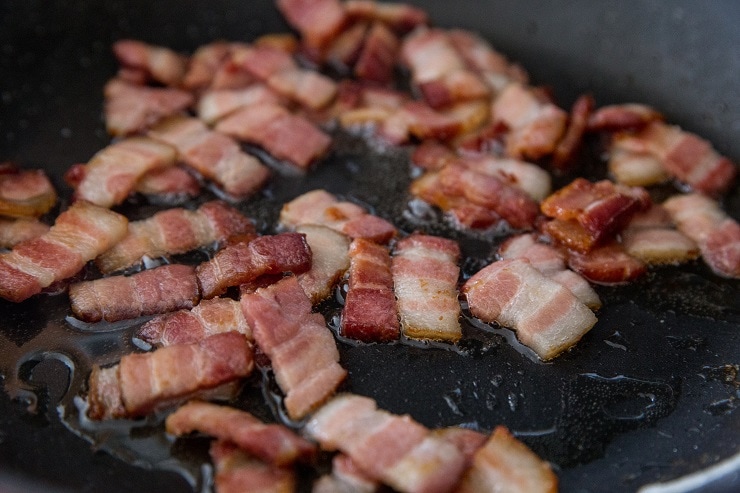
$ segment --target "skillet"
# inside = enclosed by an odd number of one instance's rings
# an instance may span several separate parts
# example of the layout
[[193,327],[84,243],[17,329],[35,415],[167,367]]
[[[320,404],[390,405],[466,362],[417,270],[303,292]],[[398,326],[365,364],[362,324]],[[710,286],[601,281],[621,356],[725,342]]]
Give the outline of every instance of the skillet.
[[[738,281],[720,280],[699,263],[685,267],[655,270],[644,282],[622,287],[598,288],[605,303],[596,326],[572,351],[549,364],[535,363],[505,331],[492,331],[470,324],[458,351],[397,345],[357,346],[340,343],[342,363],[350,372],[348,390],[375,398],[383,409],[412,416],[429,427],[462,424],[488,430],[503,422],[537,452],[557,465],[562,491],[634,491],[643,485],[700,472],[740,451],[740,415],[737,411],[740,313]],[[669,120],[712,141],[721,153],[740,160],[740,98],[738,94],[740,66],[740,11],[731,0],[707,3],[636,1],[613,4],[576,0],[555,4],[545,1],[447,2],[441,0],[422,3],[437,25],[477,30],[498,49],[527,68],[536,83],[550,84],[561,106],[567,107],[581,92],[592,92],[599,105],[639,100],[661,109]],[[249,40],[260,34],[287,29],[270,1],[26,1],[12,0],[0,6],[0,159],[46,169],[63,192],[62,173],[71,163],[84,162],[109,142],[101,118],[103,83],[116,72],[109,45],[116,39],[131,37],[188,52],[213,39]],[[164,441],[156,422],[138,423],[130,434],[111,426],[91,430],[81,423],[74,402],[91,361],[111,362],[131,348],[130,327],[93,336],[66,324],[67,299],[63,296],[37,298],[18,305],[0,303],[0,371],[5,392],[0,392],[0,491],[191,491],[203,444]],[[365,203],[406,230],[414,228],[403,215],[408,177],[405,151],[368,149],[361,140],[342,136],[333,154],[305,178],[283,177],[274,180],[266,194],[239,206],[268,231],[282,203],[305,190],[320,187]],[[428,229],[460,239],[468,256],[467,272],[491,257],[492,243],[427,224]],[[240,397],[266,419],[274,419],[255,382]],[[737,491],[737,467],[718,482],[701,485],[700,491]],[[736,186],[724,205],[736,219],[740,214],[740,194]],[[604,172],[594,165],[586,170],[594,177]],[[324,307],[331,322],[332,306]]]

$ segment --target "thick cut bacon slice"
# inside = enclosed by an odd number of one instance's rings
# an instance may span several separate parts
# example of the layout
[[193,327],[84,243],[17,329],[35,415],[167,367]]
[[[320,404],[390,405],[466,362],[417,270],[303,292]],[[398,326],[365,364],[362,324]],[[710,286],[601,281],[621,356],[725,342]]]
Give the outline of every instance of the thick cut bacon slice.
[[395,3],[377,2],[373,0],[349,0],[344,3],[344,8],[347,16],[353,20],[378,21],[383,23],[398,33],[403,34],[408,32],[419,26],[428,24],[428,16],[425,11],[417,7],[403,3]]
[[275,92],[263,84],[257,83],[248,86],[242,89],[229,89],[213,90],[205,92],[198,101],[197,108],[198,117],[202,120],[209,124],[213,124],[218,120],[242,107],[255,104],[268,103],[279,104],[282,100]]
[[22,301],[36,294],[53,283],[73,276],[83,268],[87,262],[110,248],[126,234],[128,220],[124,216],[86,202],[78,201],[57,217],[55,223],[47,233],[37,238],[22,242],[15,246],[11,252],[0,255],[0,297],[16,302]]
[[210,455],[216,469],[214,481],[215,493],[292,493],[296,491],[297,482],[295,472],[292,468],[278,467],[265,463],[245,453],[235,444],[222,441],[213,441],[210,448]]
[[152,45],[137,40],[126,39],[117,41],[113,45],[113,51],[120,64],[125,67],[145,72],[149,78],[164,85],[176,87],[180,85],[185,74],[186,66],[186,58],[165,47]]
[[568,260],[569,267],[593,283],[604,284],[608,285],[625,283],[633,281],[645,274],[647,270],[646,264],[641,260],[629,254],[622,244],[615,242],[594,248],[586,253],[571,251]]
[[176,436],[180,436],[197,431],[224,441],[232,442],[245,452],[266,462],[280,466],[291,464],[297,461],[307,461],[314,457],[316,449],[315,445],[302,438],[283,425],[264,423],[248,412],[231,407],[218,405],[200,401],[192,401],[179,408],[166,419],[166,431]]
[[174,208],[159,212],[147,219],[129,223],[127,235],[119,243],[96,259],[96,265],[106,274],[129,267],[139,262],[145,256],[153,258],[183,253],[215,243],[222,243],[235,236],[251,237],[256,235],[252,221],[234,208],[221,201],[211,201],[202,205],[195,211],[179,208]]
[[145,195],[149,196],[151,200],[160,200],[166,203],[174,203],[197,196],[200,192],[201,186],[197,178],[185,169],[179,166],[171,166],[173,167],[158,168],[147,173],[139,180],[136,186],[136,192]]
[[326,450],[339,450],[348,455],[357,466],[370,478],[385,483],[400,492],[439,493],[452,491],[462,475],[466,462],[463,453],[453,444],[432,434],[429,430],[406,415],[398,416],[376,408],[375,402],[369,398],[348,394],[344,394],[334,398],[315,413],[306,425],[305,432]]
[[534,350],[542,360],[549,360],[571,347],[596,324],[596,318],[589,308],[576,298],[571,291],[561,284],[546,277],[525,259],[513,259],[494,262],[478,272],[465,283],[462,290],[466,295],[471,314],[485,322],[496,322],[517,332],[519,341]]
[[393,81],[396,58],[399,48],[399,41],[395,34],[388,29],[383,23],[377,22],[370,29],[365,39],[354,68],[354,73],[359,79],[382,84],[387,84]]
[[98,322],[102,320],[110,322],[169,312],[185,308],[191,308],[200,300],[200,292],[195,274],[195,269],[191,266],[172,264],[144,271],[128,276],[116,276],[77,283],[70,286],[69,293],[72,312],[77,318],[86,322]]
[[198,343],[177,345],[161,348],[151,353],[138,353],[125,355],[117,365],[108,368],[94,367],[89,379],[89,390],[87,398],[89,403],[88,416],[94,420],[143,416],[157,409],[188,398],[196,393],[248,376],[253,370],[253,354],[251,344],[237,331],[214,335]]
[[221,250],[210,260],[204,262],[197,267],[197,278],[202,290],[203,298],[211,298],[224,293],[228,287],[250,282],[264,275],[278,275],[288,272],[299,274],[310,269],[312,255],[304,234],[295,233],[281,233],[283,234],[260,236],[249,242],[242,242],[227,246]]
[[270,174],[269,170],[254,157],[243,152],[237,142],[225,135],[209,130],[207,126],[197,118],[171,118],[149,131],[149,135],[154,139],[164,142],[176,148],[179,159],[206,178],[213,181],[228,194],[236,198],[245,198],[255,193],[265,184]]
[[48,232],[51,227],[35,218],[29,218],[7,219],[0,217],[0,248],[5,248],[10,249],[21,242],[31,240],[40,237]]
[[228,298],[214,298],[208,300],[204,300],[190,310],[182,310],[157,316],[143,325],[137,333],[137,337],[153,345],[164,346],[197,342],[215,334],[231,331],[241,332],[249,341],[253,340],[251,328],[247,323],[240,306],[239,302]]
[[22,170],[12,165],[5,165],[0,163],[0,216],[4,216],[16,218],[27,217],[38,217],[48,212],[57,203],[57,194],[46,173],[42,170]]
[[241,301],[244,312],[259,347],[270,359],[277,383],[285,394],[284,403],[289,416],[296,420],[305,417],[328,399],[346,377],[347,373],[339,364],[339,355],[334,338],[320,314],[311,313],[311,303],[294,277],[288,277],[265,288],[257,289],[254,293],[242,295]]
[[350,246],[349,290],[346,295],[341,318],[341,332],[343,336],[367,342],[384,342],[398,339],[400,332],[395,298],[394,296],[390,254],[386,247],[361,239],[355,239]]
[[297,227],[296,232],[305,235],[312,254],[311,268],[306,272],[297,276],[298,281],[302,288],[313,304],[322,301],[330,296],[335,285],[342,277],[350,265],[349,252],[350,240],[344,235],[324,226],[306,224]]
[[396,297],[402,332],[405,336],[416,339],[431,339],[455,342],[461,338],[462,330],[459,322],[460,308],[458,300],[457,285],[459,274],[458,264],[460,253],[459,245],[452,240],[428,235],[414,234],[403,239],[396,244],[392,261],[393,286]]

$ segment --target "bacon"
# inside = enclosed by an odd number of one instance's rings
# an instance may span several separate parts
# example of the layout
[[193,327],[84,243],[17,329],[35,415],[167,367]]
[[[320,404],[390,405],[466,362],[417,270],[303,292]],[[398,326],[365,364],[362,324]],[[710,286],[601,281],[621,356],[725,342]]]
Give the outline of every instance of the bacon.
[[263,84],[257,83],[248,86],[242,89],[231,89],[213,90],[205,92],[198,101],[197,108],[198,117],[202,120],[209,124],[213,124],[218,120],[243,107],[255,104],[269,103],[278,104],[281,102],[281,98],[272,90]]
[[83,268],[87,262],[108,249],[117,242],[126,234],[127,220],[124,216],[94,205],[81,201],[75,203],[58,217],[49,232],[37,238],[17,244],[10,253],[0,254],[0,297],[16,302],[22,301],[36,294],[53,283],[73,276]]
[[660,121],[664,118],[658,111],[651,107],[645,105],[633,103],[602,106],[589,116],[587,131],[607,131],[611,132],[629,130],[639,130],[654,121]]
[[480,432],[456,426],[441,428],[432,430],[432,434],[437,437],[456,446],[466,459],[466,471],[472,464],[476,451],[484,445],[488,438],[487,436]]
[[337,0],[277,0],[277,6],[289,24],[295,28],[301,35],[304,42],[313,49],[320,50],[340,31],[347,19],[342,4]]
[[303,171],[327,152],[331,144],[331,138],[312,123],[300,115],[292,114],[285,108],[276,104],[264,103],[241,108],[216,124],[216,130],[240,140],[260,146],[275,158],[289,162]]
[[340,32],[327,48],[324,57],[329,64],[335,68],[349,74],[351,68],[355,65],[360,56],[369,27],[366,22],[359,22]]
[[316,446],[297,435],[283,425],[264,423],[248,412],[227,406],[223,406],[200,401],[192,401],[179,408],[167,417],[165,424],[168,433],[176,436],[180,436],[197,431],[224,441],[233,443],[249,454],[271,464],[283,466],[299,461],[306,461],[314,458]]
[[368,21],[378,21],[383,23],[398,33],[403,34],[408,32],[419,26],[428,24],[428,17],[425,11],[417,7],[408,4],[400,3],[383,3],[372,0],[349,0],[344,3],[344,7],[346,14],[349,18],[354,20],[358,19]]
[[337,449],[348,455],[357,466],[371,479],[385,483],[400,492],[437,493],[452,491],[462,475],[465,464],[465,458],[455,445],[431,434],[429,430],[406,415],[398,416],[376,408],[375,402],[370,398],[347,394],[343,394],[333,399],[316,412],[306,425],[305,430],[308,436],[319,442],[322,448],[329,451]]
[[331,475],[324,475],[315,482],[312,489],[312,493],[375,493],[378,489],[380,485],[375,481],[369,478],[354,462],[349,456],[339,453],[333,457]]
[[296,491],[297,484],[295,472],[291,469],[267,464],[246,454],[235,445],[229,442],[213,441],[210,447],[210,454],[216,470],[214,481],[216,493],[241,493],[245,492],[258,493],[291,493]]
[[168,312],[185,308],[191,308],[200,300],[200,292],[193,267],[184,265],[167,265],[144,271],[128,276],[116,276],[77,283],[70,286],[69,293],[72,311],[77,318],[86,322],[98,322],[102,320],[111,322]]
[[698,257],[700,253],[698,246],[695,242],[682,233],[674,229],[664,228],[637,228],[629,227],[623,231],[621,240],[626,252],[649,265],[678,264],[690,261]]
[[311,313],[311,303],[294,277],[288,277],[265,288],[257,289],[254,293],[243,295],[241,301],[244,312],[259,347],[270,359],[277,383],[285,394],[284,404],[291,419],[302,419],[327,400],[346,377],[347,373],[339,364],[339,354],[331,331],[327,328],[322,315]]
[[543,360],[549,360],[573,346],[596,322],[596,318],[589,308],[576,298],[573,293],[561,284],[546,277],[525,259],[512,259],[495,262],[476,273],[463,286],[462,291],[466,296],[471,314],[485,322],[495,322],[516,331],[519,341],[532,349]]
[[396,57],[400,44],[398,38],[382,23],[376,22],[370,29],[365,39],[354,69],[354,73],[359,79],[384,84],[393,82]]
[[253,77],[261,81],[266,81],[272,76],[280,72],[298,69],[298,66],[293,58],[292,54],[284,50],[270,46],[252,46],[244,45],[235,50],[231,58],[231,63],[238,68],[244,70]]
[[236,198],[245,198],[255,193],[265,184],[270,174],[269,170],[254,157],[243,152],[237,142],[225,135],[209,130],[205,124],[196,118],[171,118],[149,131],[150,137],[168,144],[176,148],[179,159],[206,178],[212,180],[228,194]]
[[394,296],[390,254],[386,247],[361,239],[355,239],[350,246],[349,290],[346,295],[341,318],[341,334],[346,337],[367,342],[386,342],[398,339],[400,332],[396,304]]
[[173,167],[158,168],[147,173],[139,180],[136,186],[136,192],[153,197],[158,197],[167,202],[172,202],[197,196],[200,192],[201,187],[199,182],[193,175],[183,168],[178,166],[171,166]]
[[113,79],[106,84],[104,89],[105,101],[104,107],[106,128],[109,134],[115,136],[125,136],[141,132],[167,117],[181,113],[194,103],[194,96],[188,92],[173,88],[162,88],[148,87],[134,84],[118,79]]
[[645,187],[662,183],[668,180],[669,177],[660,160],[651,154],[631,151],[621,147],[619,138],[618,136],[613,139],[609,149],[608,158],[608,168],[609,172],[618,183],[629,186],[641,186]]
[[232,50],[234,45],[230,43],[222,41],[216,41],[199,47],[190,58],[186,72],[183,77],[182,84],[183,88],[195,92],[199,92],[209,87],[213,81],[214,75],[225,62],[229,56]]
[[581,147],[584,135],[588,126],[589,117],[592,112],[595,105],[595,101],[591,95],[581,95],[574,103],[571,110],[569,122],[565,133],[553,152],[552,161],[553,166],[557,169],[566,169],[575,159],[577,153]]
[[470,493],[484,491],[505,491],[515,493],[526,493],[531,492],[554,493],[558,492],[558,480],[550,465],[541,459],[524,444],[517,440],[504,426],[497,426],[484,446],[476,452],[472,467],[466,472],[457,492],[462,493]]
[[181,310],[157,316],[146,323],[138,330],[137,337],[153,345],[167,346],[197,342],[215,334],[231,331],[241,332],[249,341],[253,339],[251,329],[247,323],[238,301],[226,298],[214,298],[209,300],[204,300],[190,310]]
[[248,376],[253,371],[253,358],[251,345],[241,334],[233,332],[214,335],[195,344],[182,344],[161,348],[151,353],[136,353],[123,356],[118,364],[107,368],[94,366],[89,381],[88,404],[88,417],[94,420],[138,417],[147,415],[157,409],[185,399],[199,392]]
[[442,143],[431,140],[425,140],[419,145],[415,147],[411,156],[411,162],[416,166],[428,171],[435,171],[439,170],[449,163],[453,162],[457,159],[457,155],[448,147]]
[[546,198],[551,192],[551,177],[545,170],[534,164],[510,158],[499,158],[491,156],[472,156],[459,158],[456,162],[474,171],[495,177],[507,184],[524,192],[533,200],[540,201]]
[[351,202],[339,201],[336,197],[322,189],[318,189],[307,192],[284,204],[280,214],[280,225],[289,228],[294,228],[300,225],[309,224],[323,225],[348,236],[353,239],[360,238],[379,243],[386,243],[396,235],[396,228],[390,222],[370,214],[363,208]]
[[151,45],[135,40],[125,39],[117,41],[113,44],[113,51],[120,64],[127,68],[143,71],[153,80],[168,86],[179,86],[185,74],[186,66],[186,59],[168,48]]
[[154,258],[183,253],[215,243],[222,243],[235,236],[255,236],[255,230],[251,220],[244,216],[237,210],[221,201],[211,201],[202,205],[195,211],[179,208],[174,208],[159,212],[145,220],[130,222],[128,234],[119,243],[96,259],[96,264],[104,274],[127,268],[141,261],[144,256]]
[[627,253],[622,244],[612,243],[592,249],[586,253],[571,251],[568,260],[569,267],[593,283],[609,285],[627,283],[637,279],[646,273],[647,267],[643,261]]
[[21,170],[11,165],[0,169],[0,215],[14,218],[27,217],[38,217],[48,212],[57,203],[57,194],[46,173],[42,170]]
[[415,339],[431,339],[455,342],[461,338],[462,330],[459,322],[460,306],[458,301],[457,284],[460,272],[457,264],[460,257],[460,250],[458,244],[452,240],[439,237],[417,234],[413,234],[396,243],[392,264],[393,287],[396,296],[402,331],[405,336]]
[[[344,80],[339,86],[339,93],[336,101],[329,113],[333,117],[337,117],[342,127],[348,129],[358,128],[362,129],[368,126],[380,125],[397,112],[399,107],[409,100],[409,96],[405,93],[384,87],[379,87],[360,83],[348,80]],[[408,130],[407,125],[401,130],[405,134],[400,137],[404,139],[408,137]]]
[[313,304],[320,302],[329,297],[335,284],[340,280],[350,265],[349,254],[350,241],[346,236],[324,226],[306,224],[298,226],[296,232],[305,235],[309,247],[312,253],[311,269],[297,276],[298,281],[302,288]]
[[7,219],[0,217],[0,248],[5,248],[10,249],[21,242],[31,240],[40,237],[48,232],[51,227],[35,218],[29,218]]

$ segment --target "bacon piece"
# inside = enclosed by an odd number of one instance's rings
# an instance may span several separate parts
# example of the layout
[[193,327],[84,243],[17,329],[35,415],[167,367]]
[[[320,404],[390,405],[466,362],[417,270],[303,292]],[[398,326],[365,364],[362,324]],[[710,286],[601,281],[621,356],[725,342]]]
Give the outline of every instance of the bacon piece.
[[[368,126],[381,124],[397,112],[399,107],[409,100],[409,95],[393,89],[363,84],[345,79],[339,86],[339,93],[334,106],[329,112],[330,117],[337,117],[342,127],[349,129],[358,128],[363,129]],[[408,124],[401,130],[405,134],[400,138],[404,139],[408,137]]]
[[185,74],[186,64],[186,59],[168,48],[151,45],[135,40],[125,39],[117,41],[113,44],[113,51],[119,63],[125,67],[143,71],[155,81],[168,86],[179,86]]
[[116,276],[77,283],[70,286],[69,293],[72,311],[78,319],[88,322],[98,322],[102,320],[110,322],[163,313],[185,308],[192,308],[201,298],[193,266],[174,264],[167,265],[144,271],[128,276]]
[[682,233],[674,229],[662,228],[635,228],[629,227],[622,232],[622,243],[628,254],[639,259],[649,265],[678,264],[692,260],[698,257],[700,252],[696,243]]
[[396,304],[393,291],[393,279],[391,271],[391,261],[388,249],[383,246],[361,239],[355,239],[350,246],[349,290],[346,295],[341,318],[341,332],[343,336],[367,342],[384,342],[398,339],[400,332]]
[[531,492],[554,493],[558,492],[558,480],[550,465],[541,459],[524,444],[517,440],[504,426],[497,426],[484,446],[476,452],[472,467],[467,471],[457,491],[461,493],[470,493],[484,491],[505,491],[515,493],[527,493]]
[[11,252],[0,255],[0,297],[16,302],[22,301],[36,294],[53,283],[73,276],[83,268],[87,262],[108,249],[122,238],[126,234],[127,220],[124,216],[86,202],[79,201],[57,217],[49,232],[35,239],[22,242],[15,246]]
[[346,14],[349,18],[354,20],[359,19],[367,21],[380,21],[398,33],[403,34],[408,32],[419,26],[428,24],[428,16],[425,11],[417,7],[403,3],[393,3],[377,2],[373,0],[349,0],[344,3],[344,7]]
[[245,316],[253,330],[255,339],[260,348],[270,359],[277,383],[285,394],[284,404],[290,417],[297,420],[306,416],[327,400],[348,374],[339,364],[339,354],[331,331],[327,328],[322,315],[311,312],[311,303],[294,277],[288,277],[265,288],[257,289],[254,293],[243,295],[241,301]]
[[669,177],[660,160],[651,154],[636,152],[621,148],[619,136],[613,139],[609,149],[608,168],[610,173],[618,183],[629,186],[641,186],[645,187],[662,183],[668,180]]
[[40,237],[48,232],[51,227],[35,218],[29,218],[7,219],[0,217],[0,248],[4,248],[11,249],[20,242],[34,239]]
[[269,170],[254,157],[243,152],[237,142],[225,135],[209,130],[205,124],[196,118],[183,118],[172,118],[150,130],[149,134],[152,138],[166,143],[176,148],[180,160],[206,178],[212,180],[228,194],[236,198],[245,198],[255,193],[265,184],[270,174]]
[[136,192],[153,197],[158,197],[164,201],[169,203],[184,199],[195,197],[200,193],[200,184],[194,176],[182,167],[176,166],[170,167],[158,168],[147,173],[138,181],[136,188]]
[[204,93],[199,100],[197,106],[198,117],[202,120],[209,124],[213,124],[218,120],[237,110],[242,107],[256,104],[267,103],[280,104],[281,98],[272,90],[263,84],[257,83],[241,89],[230,89],[212,90]]
[[316,447],[281,424],[265,424],[248,412],[231,407],[218,405],[199,401],[192,401],[184,405],[168,416],[165,423],[167,432],[176,436],[181,436],[196,431],[233,443],[249,454],[274,465],[283,466],[299,461],[310,460],[314,456]]
[[105,119],[107,132],[114,136],[125,136],[140,132],[152,126],[166,117],[181,113],[194,103],[194,98],[189,92],[172,88],[159,88],[137,85],[118,79],[113,79],[106,84],[104,89],[105,101]]
[[397,234],[396,228],[390,222],[368,213],[364,208],[351,202],[339,201],[336,197],[322,189],[317,189],[305,193],[283,205],[280,215],[280,225],[291,229],[304,224],[313,224],[322,225],[346,235],[353,239],[360,238],[379,243],[386,243]]
[[645,274],[647,270],[646,263],[626,252],[623,245],[616,243],[612,243],[592,249],[586,253],[571,251],[568,261],[569,267],[590,281],[595,283],[608,285],[625,283],[633,281]]
[[0,169],[0,216],[4,216],[16,218],[25,217],[38,217],[49,211],[55,204],[57,200],[56,192],[46,173],[42,170],[21,170],[12,165]]
[[215,243],[222,243],[235,236],[255,236],[255,230],[251,220],[232,207],[221,201],[211,201],[202,205],[195,211],[179,208],[174,208],[159,212],[147,219],[129,223],[127,235],[119,243],[96,259],[96,264],[104,274],[127,268],[139,262],[145,256],[153,258],[183,253]]
[[89,379],[89,390],[87,398],[89,403],[88,416],[94,420],[144,416],[159,408],[187,398],[201,391],[248,376],[253,370],[253,357],[251,345],[242,334],[233,332],[214,335],[197,343],[168,346],[149,353],[136,353],[123,356],[117,365],[106,368],[94,366]]
[[324,57],[329,65],[348,74],[358,60],[362,49],[369,26],[366,22],[359,22],[340,32],[327,48]]
[[369,478],[354,462],[349,456],[339,453],[333,457],[331,475],[324,475],[315,482],[312,489],[312,493],[375,493],[380,486],[377,482]]
[[432,430],[432,434],[437,437],[456,446],[466,459],[466,470],[472,465],[475,453],[484,445],[488,438],[487,436],[480,432],[456,426],[446,427]]
[[548,172],[534,164],[510,158],[499,158],[491,156],[471,156],[459,158],[456,162],[474,171],[497,178],[503,182],[524,192],[535,201],[543,201],[551,192],[551,178]]
[[381,137],[392,144],[400,145],[406,142],[413,136],[420,140],[433,139],[444,141],[448,141],[454,138],[477,129],[488,119],[490,112],[489,105],[484,101],[479,100],[475,101],[463,101],[450,106],[440,112],[420,101],[411,101],[404,103],[402,107],[384,121],[379,131]]
[[360,79],[383,84],[387,84],[393,81],[395,63],[400,44],[398,38],[382,23],[377,22],[370,29],[366,37],[354,69],[354,74]]
[[223,41],[216,41],[199,47],[190,58],[186,72],[183,77],[182,84],[183,88],[195,92],[199,92],[206,89],[211,85],[214,75],[227,59],[233,48],[233,44]]
[[344,274],[350,265],[349,254],[350,241],[346,236],[324,226],[305,224],[297,227],[296,232],[305,235],[309,247],[312,253],[311,269],[297,276],[298,281],[302,288],[313,304],[320,302],[329,297],[334,286]]
[[261,236],[247,243],[239,243],[227,246],[216,254],[212,259],[202,263],[197,268],[197,277],[202,290],[203,298],[210,298],[224,293],[228,287],[252,281],[263,275],[277,275],[287,272],[299,274],[308,270],[311,265],[311,251],[306,241],[305,235],[297,233],[284,233],[276,235]]
[[393,287],[396,296],[402,331],[405,336],[415,339],[431,339],[455,342],[461,338],[462,330],[459,322],[460,308],[458,300],[457,285],[459,274],[458,262],[460,257],[460,250],[458,244],[452,240],[428,235],[413,234],[396,243],[392,264]]
[[485,322],[496,322],[515,331],[520,342],[534,350],[542,360],[549,360],[573,346],[596,322],[596,318],[589,308],[576,298],[573,293],[561,284],[546,277],[525,259],[512,259],[495,262],[476,273],[463,286],[462,290],[466,296],[472,315]]
[[238,301],[226,298],[214,298],[209,300],[204,300],[190,310],[181,310],[157,316],[146,323],[138,330],[137,337],[153,345],[164,346],[197,342],[215,334],[231,331],[241,332],[249,341],[253,339],[251,329],[247,323]]
[[553,153],[552,160],[553,166],[557,169],[565,169],[575,160],[576,155],[582,144],[583,137],[587,129],[590,114],[591,114],[595,105],[595,101],[591,95],[581,95],[574,103],[571,109],[568,126],[563,137],[557,145]]
[[458,157],[450,148],[443,144],[432,140],[425,140],[420,145],[416,146],[411,156],[411,162],[416,166],[429,171],[435,171],[439,170],[447,164],[455,161]]
[[239,449],[236,445],[229,442],[213,441],[210,448],[210,454],[216,469],[214,481],[216,493],[291,493],[296,491],[297,483],[295,473],[292,469],[274,466],[263,462],[250,456]]
[[645,105],[633,103],[619,104],[600,107],[589,116],[587,131],[607,131],[611,132],[629,130],[637,130],[644,127],[654,121],[659,121],[664,118],[658,111],[651,107]]
[[277,0],[277,6],[289,24],[295,28],[301,35],[304,42],[313,49],[321,50],[326,44],[331,39],[339,32],[345,23],[346,17],[342,4],[337,0]]
[[434,493],[451,491],[461,477],[465,463],[465,458],[455,445],[431,434],[429,430],[406,415],[398,416],[376,408],[375,402],[370,398],[347,394],[343,394],[333,399],[316,412],[306,425],[305,430],[310,437],[318,441],[324,450],[339,450],[348,455],[363,472],[372,479],[383,482],[400,492],[423,492]]
[[311,163],[323,156],[329,149],[331,142],[331,138],[308,120],[301,116],[291,113],[283,107],[275,104],[264,103],[241,108],[216,124],[216,130],[246,142],[260,146],[277,159],[287,161],[301,169],[306,170]]

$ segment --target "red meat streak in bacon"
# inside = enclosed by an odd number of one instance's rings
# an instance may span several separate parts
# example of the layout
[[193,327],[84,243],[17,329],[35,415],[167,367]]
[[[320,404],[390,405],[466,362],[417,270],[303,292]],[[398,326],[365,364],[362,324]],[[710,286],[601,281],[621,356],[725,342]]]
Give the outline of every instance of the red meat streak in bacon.
[[113,51],[119,63],[125,67],[143,71],[153,80],[168,86],[179,86],[185,74],[186,66],[186,59],[168,48],[151,45],[135,40],[125,39],[117,41],[113,44]]
[[183,168],[178,166],[163,168],[159,168],[146,173],[138,182],[136,186],[136,192],[142,194],[150,196],[155,196],[166,202],[172,202],[197,196],[201,190],[201,186],[197,178],[192,174]]
[[46,173],[42,170],[24,170],[11,166],[4,167],[0,163],[0,216],[4,216],[16,218],[27,217],[38,217],[48,212],[57,202],[57,194]]
[[214,481],[215,489],[218,493],[291,493],[295,491],[297,484],[295,471],[289,468],[277,467],[259,460],[245,453],[233,443],[218,440],[211,443],[210,450],[210,455],[216,469]]

